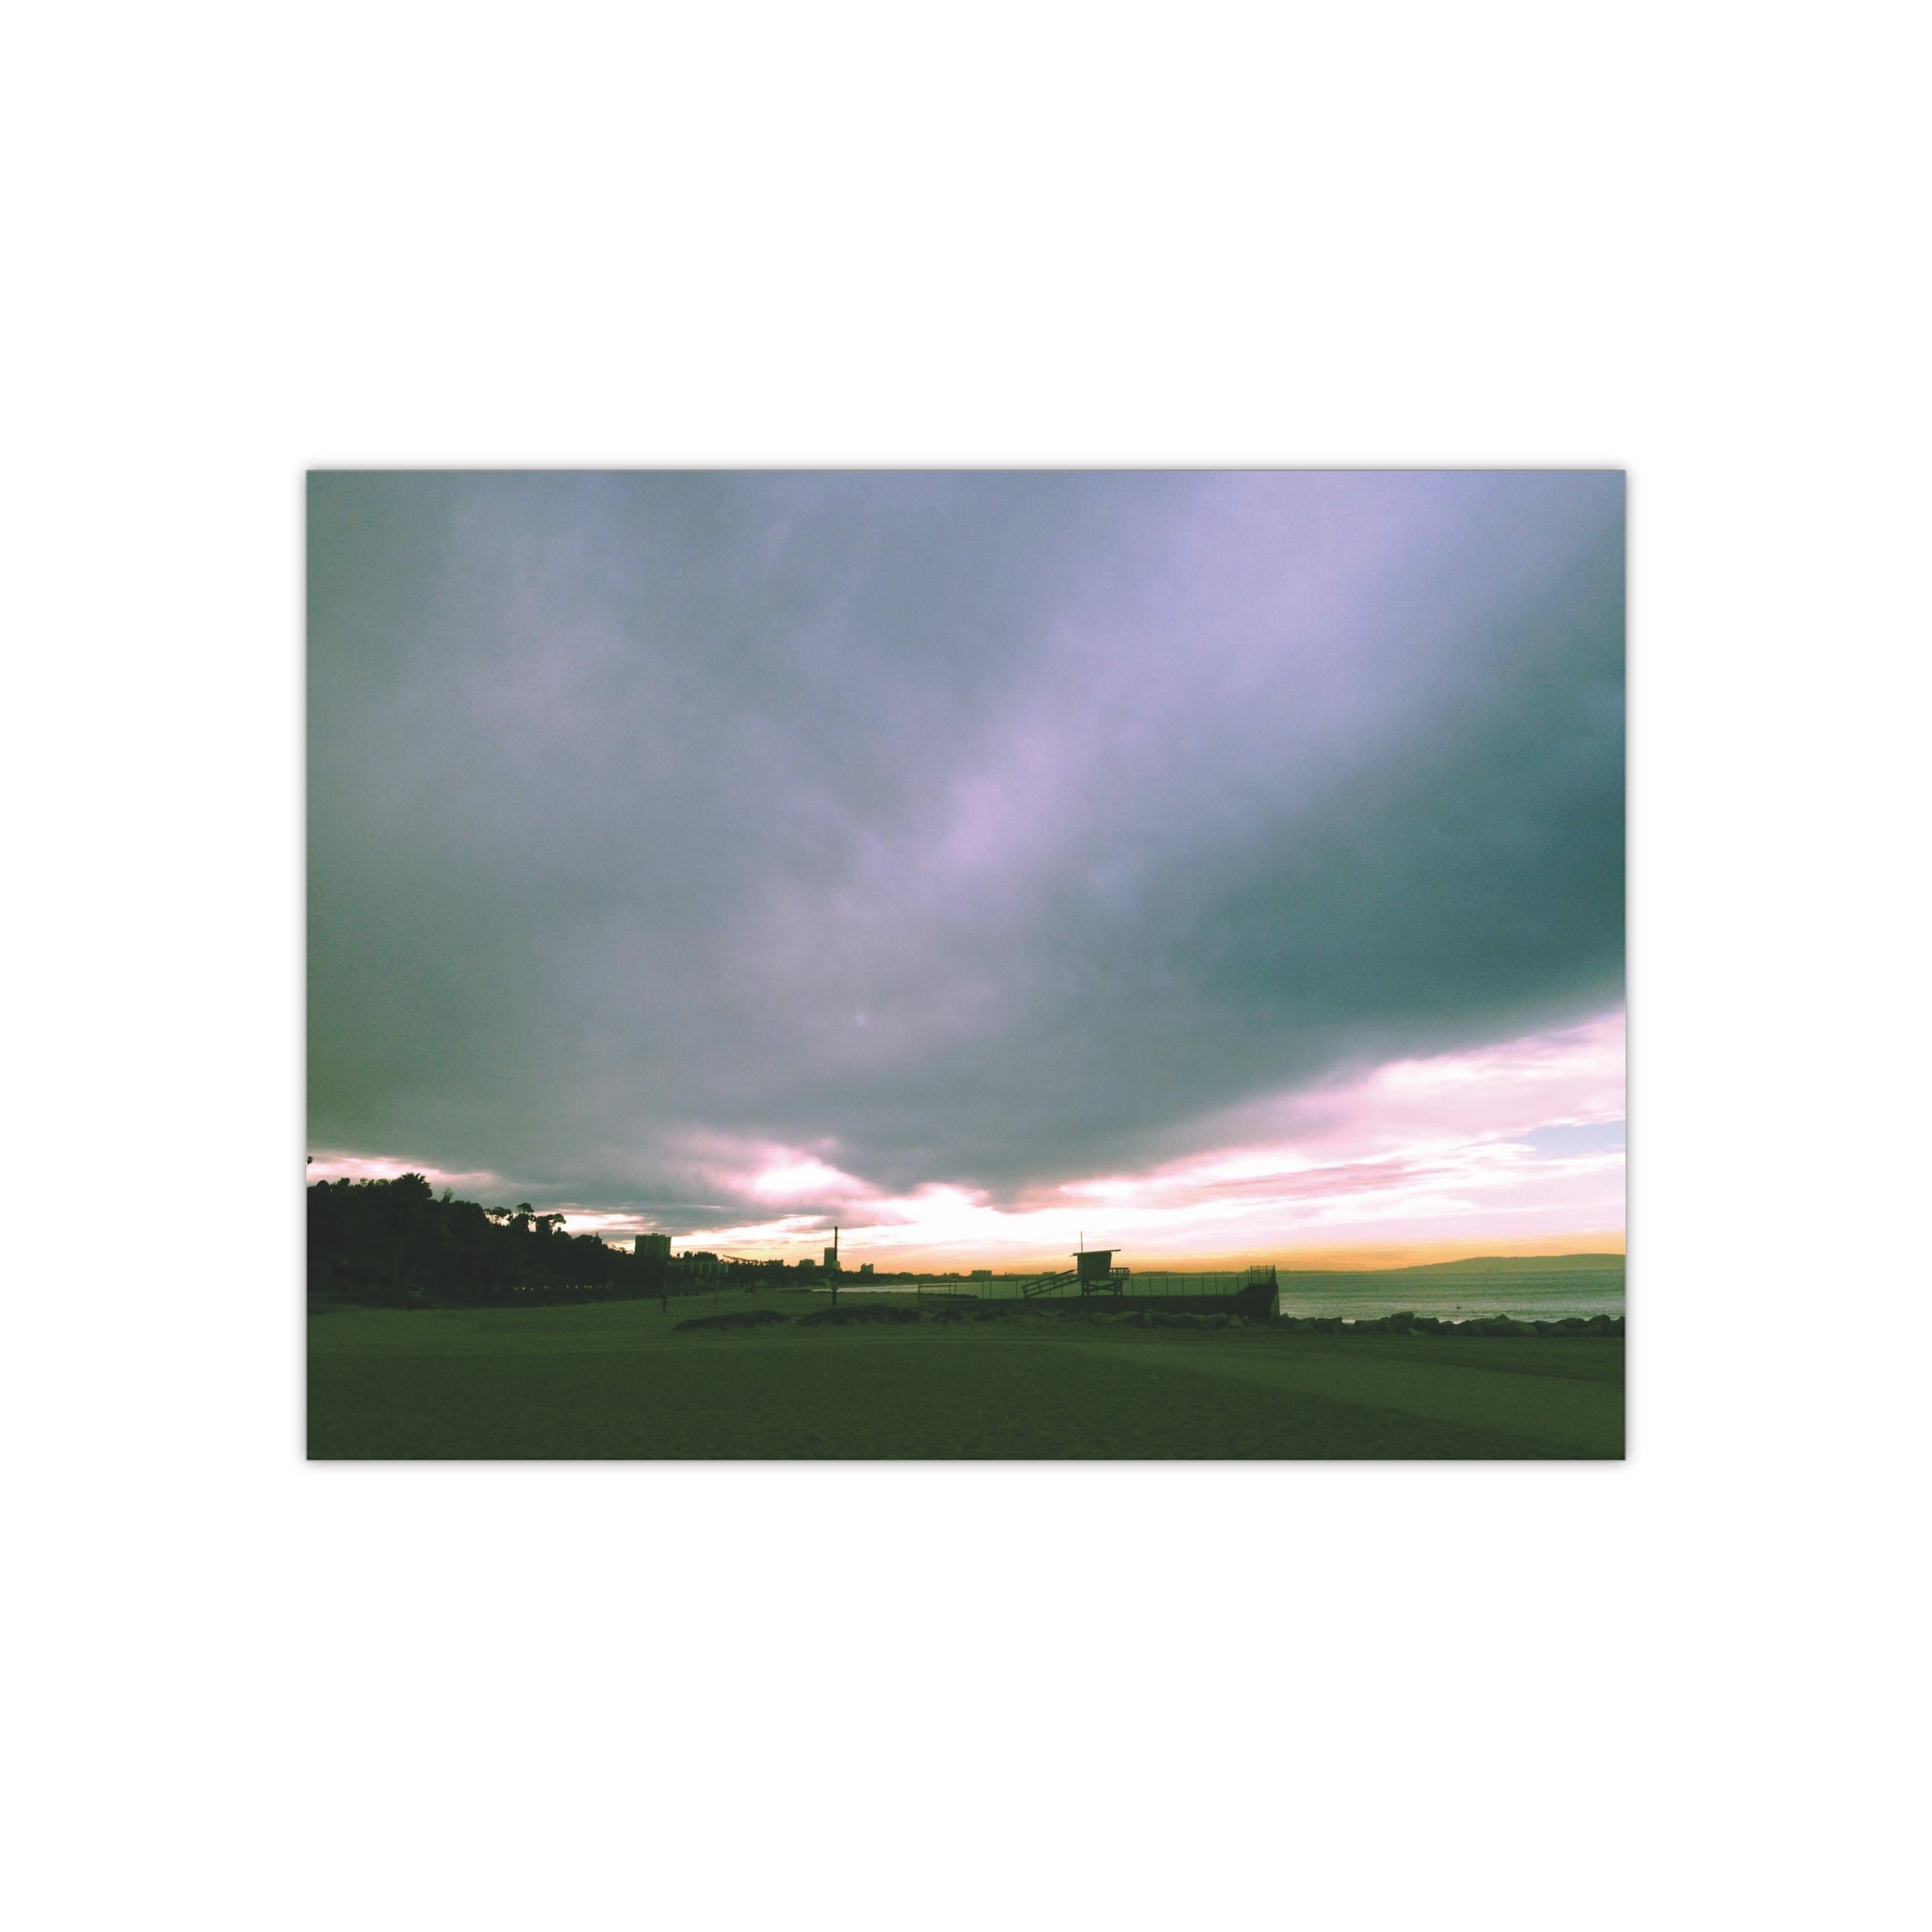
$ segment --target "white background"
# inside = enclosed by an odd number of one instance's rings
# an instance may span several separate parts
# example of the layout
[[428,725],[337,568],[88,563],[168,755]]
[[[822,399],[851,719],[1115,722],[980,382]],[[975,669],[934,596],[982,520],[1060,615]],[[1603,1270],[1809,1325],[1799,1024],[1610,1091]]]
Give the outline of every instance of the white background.
[[[11,907],[6,1344],[9,1916],[25,1926],[1890,1926],[1922,1912],[1923,1493],[1924,1250],[1923,60],[1905,8],[1154,7],[416,7],[39,9],[11,27],[0,119],[7,166],[7,805]],[[301,1456],[302,472],[350,464],[1604,464],[1629,468],[1632,513],[1632,1431],[1622,1467],[308,1467]]]

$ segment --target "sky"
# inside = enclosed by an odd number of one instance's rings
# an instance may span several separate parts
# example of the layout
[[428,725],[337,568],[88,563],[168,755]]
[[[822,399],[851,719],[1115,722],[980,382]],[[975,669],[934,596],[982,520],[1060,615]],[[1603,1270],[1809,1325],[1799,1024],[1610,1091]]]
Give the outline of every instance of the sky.
[[1624,1236],[1624,490],[1621,473],[316,473],[308,491],[308,1176],[422,1172],[465,1199],[565,1211],[570,1230],[763,1256],[814,1257],[837,1223],[847,1265],[1018,1268],[1100,1244],[1129,1265],[1380,1263],[1462,1255],[1622,1250]]

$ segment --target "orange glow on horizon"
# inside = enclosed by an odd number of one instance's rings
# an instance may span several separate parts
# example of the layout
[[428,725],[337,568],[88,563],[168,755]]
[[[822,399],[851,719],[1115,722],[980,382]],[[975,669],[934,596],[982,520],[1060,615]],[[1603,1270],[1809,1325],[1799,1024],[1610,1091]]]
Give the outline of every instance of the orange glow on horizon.
[[[1499,1237],[1324,1247],[1260,1246],[1193,1256],[1165,1254],[1139,1258],[1124,1249],[1115,1249],[1117,1260],[1140,1273],[1216,1273],[1272,1263],[1285,1274],[1296,1271],[1370,1272],[1472,1259],[1626,1254],[1624,1229],[1602,1229],[1523,1239]],[[871,1252],[848,1229],[843,1255],[849,1274],[864,1260],[872,1260],[881,1273],[970,1274],[974,1268],[991,1265],[995,1275],[1008,1276],[1070,1266],[1071,1256],[1000,1257],[974,1260],[954,1250],[927,1256],[897,1251]],[[687,1245],[704,1245],[693,1238]]]

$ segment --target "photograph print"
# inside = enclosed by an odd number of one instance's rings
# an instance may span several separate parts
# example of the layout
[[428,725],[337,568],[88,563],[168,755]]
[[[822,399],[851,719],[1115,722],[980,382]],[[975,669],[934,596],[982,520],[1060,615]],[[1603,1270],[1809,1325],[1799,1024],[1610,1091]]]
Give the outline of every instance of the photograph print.
[[1624,1453],[1625,484],[1615,471],[312,472],[307,480],[308,1448],[314,1459],[1619,1459]]

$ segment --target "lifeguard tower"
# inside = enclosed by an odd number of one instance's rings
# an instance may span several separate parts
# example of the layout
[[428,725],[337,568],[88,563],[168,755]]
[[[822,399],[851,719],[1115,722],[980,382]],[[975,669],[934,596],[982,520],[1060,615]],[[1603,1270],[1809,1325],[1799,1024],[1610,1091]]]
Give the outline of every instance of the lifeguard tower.
[[1122,1294],[1126,1279],[1126,1270],[1113,1267],[1114,1250],[1082,1250],[1075,1252],[1076,1275],[1081,1294],[1107,1293],[1117,1295]]
[[1047,1274],[1022,1285],[1021,1293],[1025,1298],[1064,1292],[1076,1287],[1079,1295],[1102,1294],[1122,1295],[1129,1276],[1129,1270],[1113,1266],[1114,1250],[1090,1250],[1083,1248],[1074,1253],[1074,1269]]

